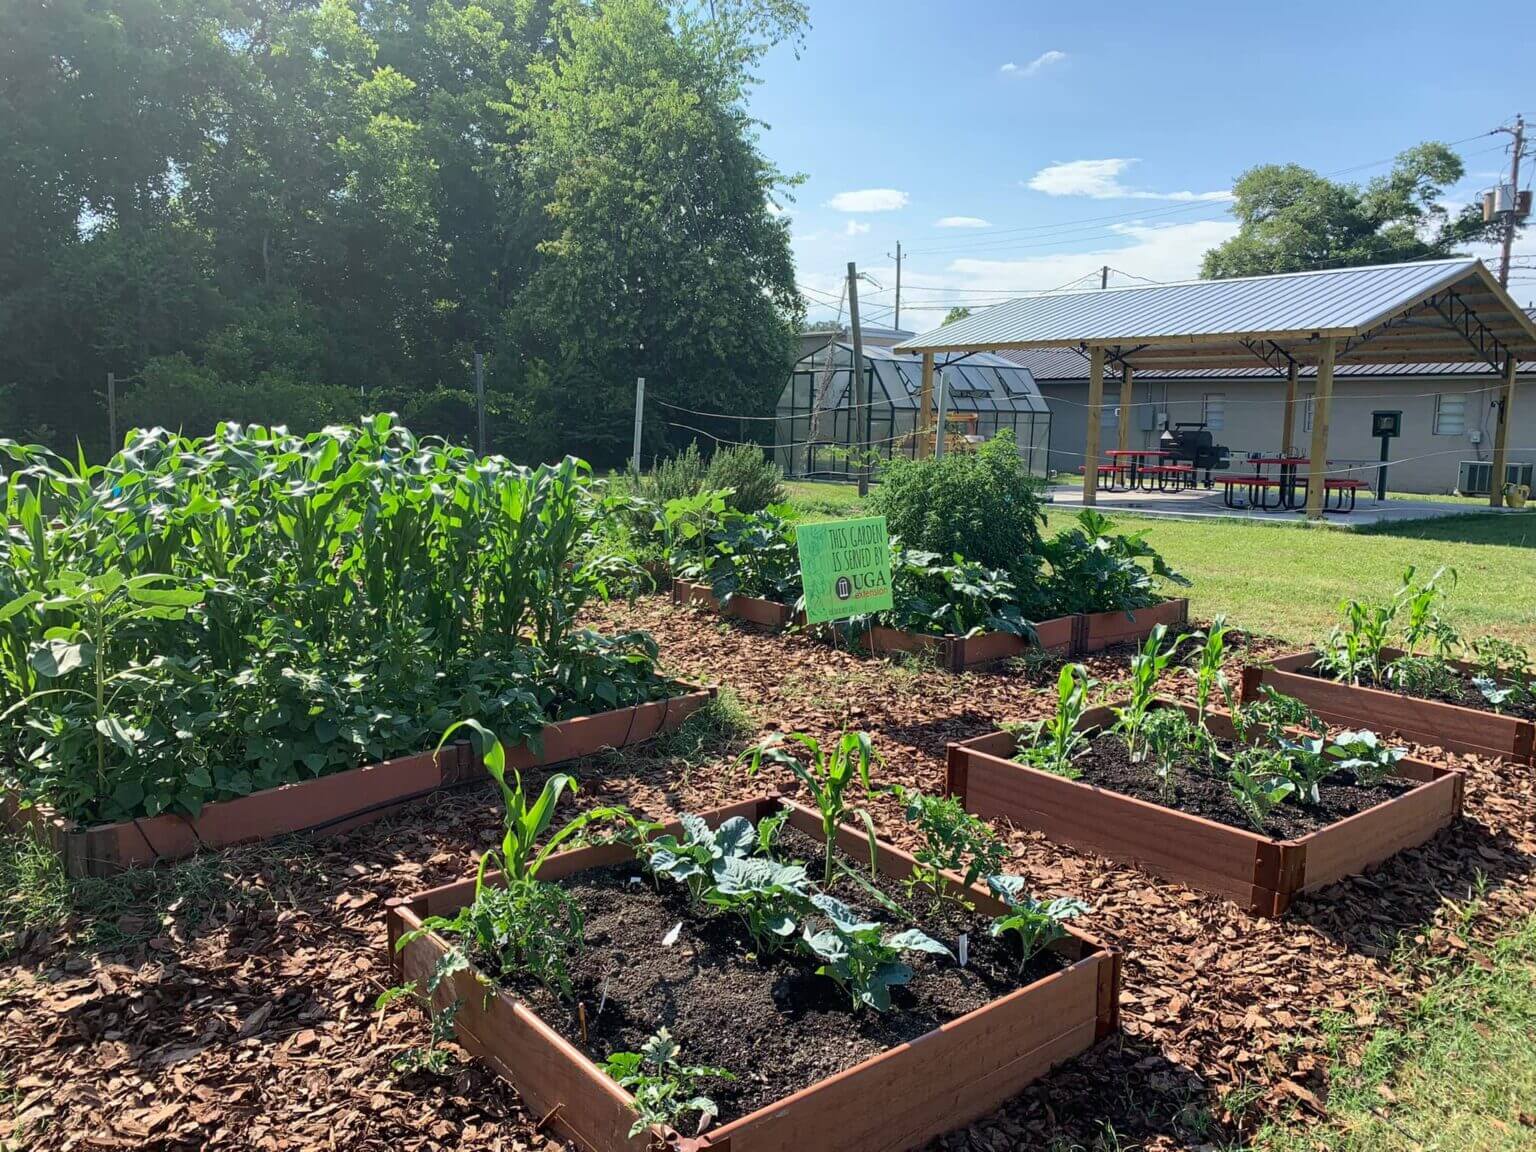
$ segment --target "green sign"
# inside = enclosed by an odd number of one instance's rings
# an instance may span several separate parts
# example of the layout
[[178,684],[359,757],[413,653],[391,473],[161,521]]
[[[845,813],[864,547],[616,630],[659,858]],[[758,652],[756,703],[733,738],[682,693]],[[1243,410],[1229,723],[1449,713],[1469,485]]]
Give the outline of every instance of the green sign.
[[807,622],[812,624],[892,609],[890,549],[885,517],[870,517],[798,525],[797,536]]

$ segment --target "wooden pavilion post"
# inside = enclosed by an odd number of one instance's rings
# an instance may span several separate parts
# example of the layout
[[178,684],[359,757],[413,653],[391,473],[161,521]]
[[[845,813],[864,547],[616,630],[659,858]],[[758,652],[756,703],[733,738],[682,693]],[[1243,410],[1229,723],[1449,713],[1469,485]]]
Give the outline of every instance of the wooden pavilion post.
[[931,351],[922,353],[921,379],[917,426],[917,458],[925,458],[930,455],[934,441],[933,424],[933,384],[935,361],[935,354]]
[[1104,378],[1103,374],[1105,355],[1103,346],[1094,345],[1090,349],[1090,363],[1087,420],[1082,502],[1084,506],[1096,505],[1101,434],[1101,423],[1104,394]]
[[1503,384],[1498,403],[1498,411],[1492,460],[1492,475],[1490,485],[1490,507],[1497,509],[1503,507],[1508,430],[1510,425],[1518,365],[1517,357],[1511,352],[1506,356]]
[[1299,366],[1293,358],[1288,365],[1281,452],[1282,456],[1292,455],[1294,449],[1294,416],[1297,397]]
[[1317,369],[1307,490],[1306,515],[1309,521],[1321,521],[1323,517],[1324,488],[1336,346],[1335,337],[1323,339]]
[[1129,440],[1130,422],[1134,395],[1133,368],[1127,363],[1122,369],[1120,409],[1118,424],[1118,449],[1123,452],[1128,451],[1130,447]]

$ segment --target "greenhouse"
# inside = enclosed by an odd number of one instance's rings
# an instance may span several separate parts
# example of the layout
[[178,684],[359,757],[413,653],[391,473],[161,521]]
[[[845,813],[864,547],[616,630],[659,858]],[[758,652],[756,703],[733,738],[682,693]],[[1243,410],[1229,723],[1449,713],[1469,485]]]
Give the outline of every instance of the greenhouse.
[[[855,417],[858,407],[852,384],[852,343],[839,341],[827,344],[799,359],[777,403],[774,457],[788,476],[845,476],[857,472],[854,451],[860,439]],[[1029,371],[999,356],[980,352],[935,365],[933,385],[934,405],[945,414],[945,450],[965,450],[1003,430],[1011,430],[1031,471],[1043,476],[1047,469],[1051,415]],[[894,354],[889,348],[865,345],[863,357],[870,388],[870,403],[866,411],[868,444],[878,458],[919,455],[919,426],[933,422],[918,419],[922,380],[922,357]]]

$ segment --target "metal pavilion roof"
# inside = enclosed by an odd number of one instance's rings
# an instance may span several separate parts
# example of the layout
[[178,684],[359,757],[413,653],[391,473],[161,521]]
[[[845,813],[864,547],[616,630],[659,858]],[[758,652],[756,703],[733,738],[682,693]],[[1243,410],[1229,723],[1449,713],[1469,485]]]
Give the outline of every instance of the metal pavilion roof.
[[1273,366],[1288,361],[1315,362],[1324,338],[1336,339],[1338,363],[1498,363],[1509,353],[1536,359],[1536,327],[1477,259],[1453,259],[1233,279],[1029,295],[896,344],[897,354],[969,352],[976,350],[1106,347],[1113,362],[1140,368],[1180,369]]

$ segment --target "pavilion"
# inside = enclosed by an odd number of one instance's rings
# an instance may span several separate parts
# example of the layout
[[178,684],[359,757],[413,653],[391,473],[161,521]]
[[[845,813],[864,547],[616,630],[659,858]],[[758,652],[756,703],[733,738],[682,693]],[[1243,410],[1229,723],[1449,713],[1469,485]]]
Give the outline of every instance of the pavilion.
[[[1536,358],[1536,325],[1478,259],[1454,259],[1125,288],[1031,294],[896,344],[895,352],[923,357],[919,409],[934,427],[932,385],[936,355],[947,365],[973,353],[1046,348],[1073,348],[1089,361],[1088,415],[1083,478],[1083,504],[1095,504],[1101,455],[1100,426],[1106,365],[1120,368],[1123,405],[1130,408],[1134,373],[1139,369],[1235,369],[1266,365],[1287,381],[1281,454],[1292,454],[1298,373],[1303,366],[1317,369],[1307,480],[1307,518],[1322,519],[1334,369],[1338,364],[1489,364],[1501,375],[1491,474],[1502,477],[1519,362]],[[1503,506],[1502,485],[1494,483],[1489,501],[1494,508]],[[1121,420],[1118,432],[1124,449],[1130,421]]]

